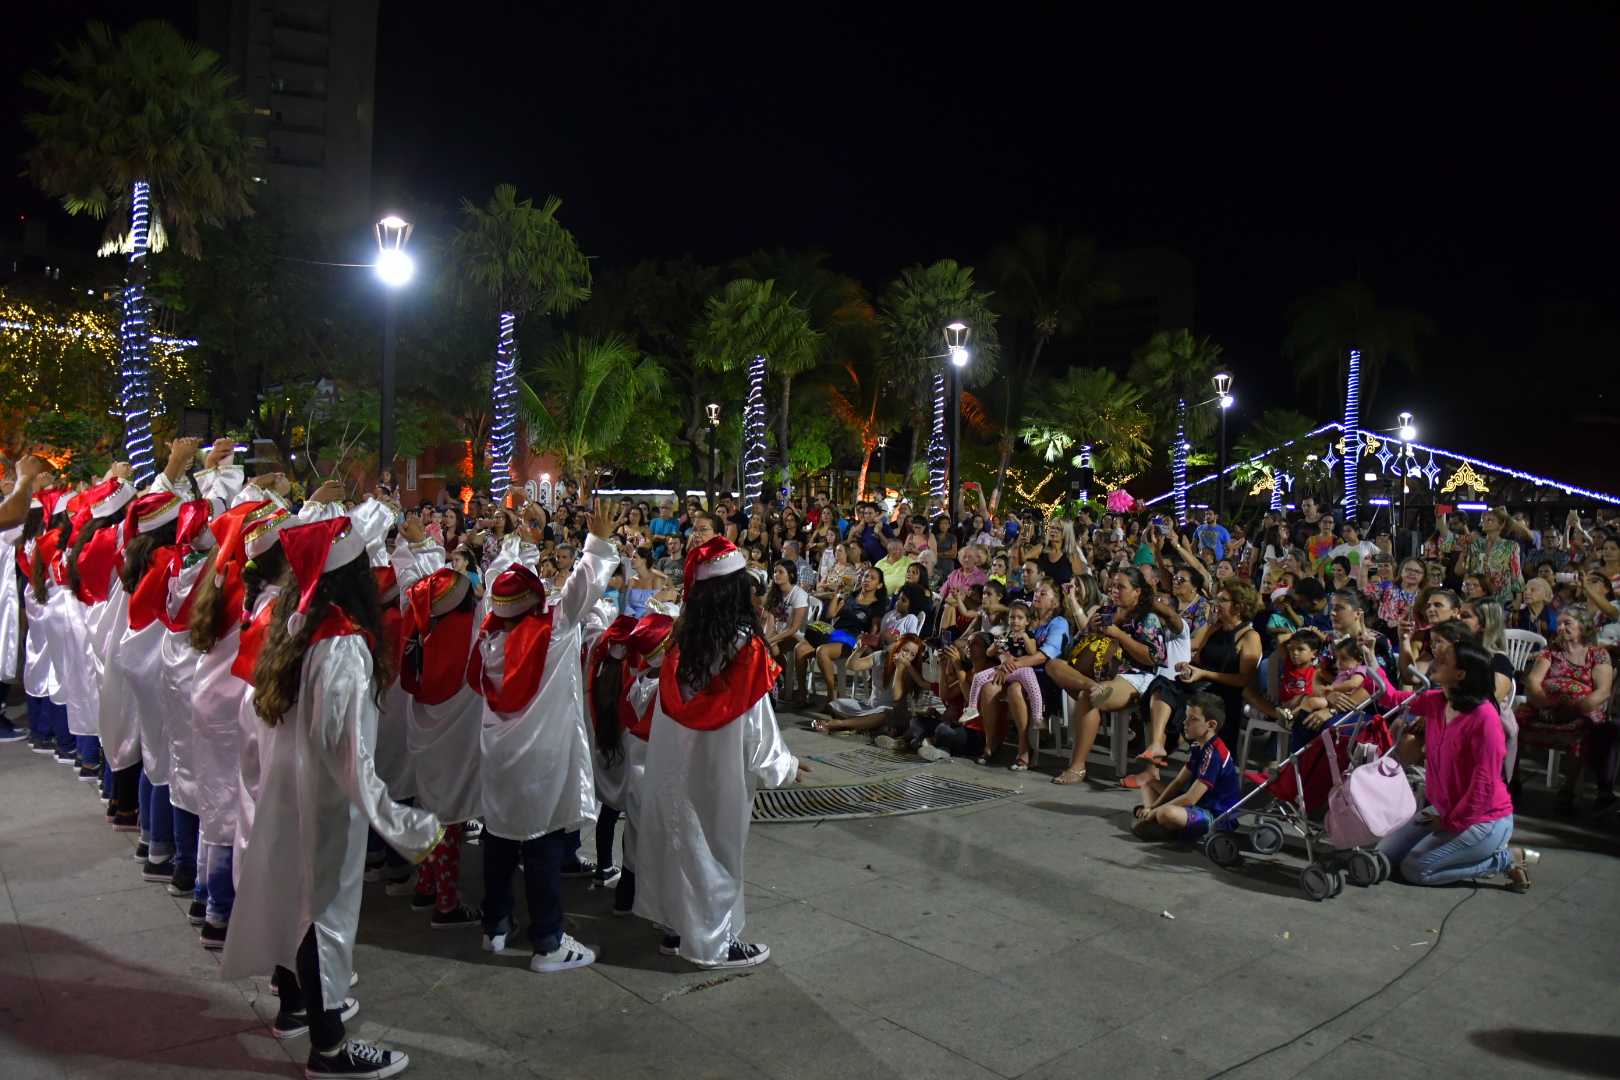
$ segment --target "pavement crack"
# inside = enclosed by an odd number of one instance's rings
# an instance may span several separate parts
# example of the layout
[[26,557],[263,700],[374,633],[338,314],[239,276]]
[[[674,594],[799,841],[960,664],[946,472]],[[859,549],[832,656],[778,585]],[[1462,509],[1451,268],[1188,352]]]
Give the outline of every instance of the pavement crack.
[[752,973],[744,972],[722,976],[702,982],[688,985],[674,989],[663,994],[660,1000],[666,1001],[676,997],[696,992],[731,981],[749,977]]

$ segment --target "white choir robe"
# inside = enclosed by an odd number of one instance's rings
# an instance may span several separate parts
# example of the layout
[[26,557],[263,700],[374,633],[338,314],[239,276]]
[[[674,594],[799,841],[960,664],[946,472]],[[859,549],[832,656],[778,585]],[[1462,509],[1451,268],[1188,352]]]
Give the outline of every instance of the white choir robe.
[[25,525],[21,524],[0,532],[0,683],[13,684],[22,673],[23,654],[22,627],[22,580],[16,565],[16,551]]
[[784,745],[768,693],[737,719],[714,731],[699,731],[684,727],[665,714],[660,703],[654,705],[638,819],[635,913],[681,936],[680,956],[701,965],[725,960],[730,939],[740,937],[744,926],[744,855],[754,795],[758,787],[777,788],[794,781],[799,763]]
[[[481,708],[481,777],[484,825],[492,835],[522,841],[595,822],[597,815],[590,735],[584,709],[580,627],[585,612],[602,596],[618,558],[611,544],[592,535],[587,538],[581,562],[569,578],[551,612],[553,627],[542,678],[534,698],[521,713],[499,714],[485,702]],[[506,632],[499,629],[478,641],[486,674],[497,689],[503,684]]]
[[[228,672],[238,653],[240,641],[239,628],[231,628],[230,660],[226,665],[226,676],[239,688],[229,722],[234,727],[234,743],[237,749],[236,769],[233,776],[235,798],[232,821],[233,883],[239,888],[247,849],[255,816],[262,770],[259,735],[268,728],[258,716],[253,704],[252,687]],[[262,588],[247,619],[250,623],[268,605],[274,603],[279,594],[279,586],[267,585]],[[227,684],[219,686],[221,698],[216,701],[223,709],[223,692]],[[194,689],[194,714],[197,708],[197,697]],[[215,647],[215,652],[221,648],[222,640]],[[198,682],[200,687],[202,675],[199,671]]]
[[[201,657],[189,642],[189,628],[176,632],[165,627],[160,652],[162,667],[161,695],[170,755],[169,779],[171,804],[201,818],[205,799],[201,788],[206,774],[203,757],[210,750],[197,730],[192,711],[193,684]],[[207,557],[196,559],[170,578],[166,606],[169,619],[176,619],[208,563]],[[201,842],[222,845],[230,841],[204,838]]]
[[[593,745],[597,797],[601,802],[621,811],[622,868],[635,872],[636,868],[637,821],[640,813],[641,791],[647,756],[647,741],[621,730],[621,758],[609,767],[600,750]],[[660,657],[649,671],[641,674],[631,686],[627,694],[627,700],[638,716],[642,714],[657,691]]]
[[[60,697],[60,686],[51,657],[52,636],[60,633],[53,624],[56,613],[49,602],[52,591],[58,589],[47,572],[44,576],[47,602],[39,602],[35,597],[31,580],[22,579],[21,594],[27,619],[22,674],[25,694],[36,698],[53,699]],[[38,541],[32,539],[25,547],[31,560]]]
[[[385,692],[378,722],[377,742],[374,752],[375,768],[397,802],[417,797],[417,786],[413,771],[407,731],[411,698],[402,686],[397,673]],[[389,559],[395,569],[399,605],[403,608],[410,585],[443,566],[447,558],[442,545],[430,538],[417,545],[412,545],[400,539]]]
[[65,584],[58,582],[47,568],[46,624],[50,631],[46,644],[46,657],[53,671],[55,686],[50,695],[52,702],[67,709],[70,730],[74,735],[96,736],[96,717],[92,712],[87,720],[77,717],[69,703],[74,694],[70,686],[70,670],[66,665],[70,657],[82,666],[89,664],[83,655],[83,629],[77,609],[82,607]]
[[257,738],[262,767],[258,800],[219,976],[227,981],[267,974],[277,965],[296,970],[296,950],[313,925],[322,977],[320,1007],[341,1008],[349,989],[360,908],[368,826],[409,861],[420,861],[433,847],[442,829],[433,814],[393,802],[375,771],[367,745],[374,741],[377,712],[372,693],[372,659],[363,635],[347,635],[318,641],[305,656],[299,701],[275,726],[264,725]]
[[[162,623],[156,620],[139,633],[130,631],[128,623],[129,598],[115,572],[112,576],[108,600],[83,606],[85,655],[78,657],[77,664],[91,671],[88,691],[69,667],[69,682],[95,716],[105,762],[115,772],[139,763],[152,785],[166,785],[169,761],[168,748],[161,731],[161,715],[156,716],[156,729],[149,733],[142,728],[142,713],[145,707],[161,708],[158,695]],[[70,698],[70,718],[74,707]]]

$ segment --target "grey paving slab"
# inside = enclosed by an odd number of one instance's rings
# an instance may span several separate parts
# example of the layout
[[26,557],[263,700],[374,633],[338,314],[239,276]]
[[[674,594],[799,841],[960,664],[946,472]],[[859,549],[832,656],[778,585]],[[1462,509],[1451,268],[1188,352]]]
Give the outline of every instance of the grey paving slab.
[[[477,929],[435,933],[407,901],[366,885],[356,962],[361,1009],[350,1030],[411,1054],[410,1076],[429,1078],[930,1078],[1209,1077],[1223,1069],[1241,1080],[1293,1077],[1524,1077],[1591,1072],[1620,1055],[1620,829],[1612,823],[1521,817],[1517,833],[1547,850],[1529,896],[1510,895],[1496,883],[1426,890],[1391,882],[1315,905],[1297,891],[1298,854],[1218,871],[1191,845],[1140,846],[1128,833],[1131,794],[1097,785],[1053,787],[1045,777],[948,762],[931,768],[1024,792],[995,804],[900,818],[754,827],[747,856],[748,937],[772,945],[772,961],[744,972],[714,973],[658,953],[655,927],[611,916],[612,891],[565,883],[566,926],[601,953],[594,968],[546,976],[530,974],[521,932],[506,955],[483,954]],[[263,977],[226,985],[184,918],[186,902],[139,880],[131,836],[110,832],[93,791],[41,757],[0,747],[0,1078],[299,1076],[308,1040],[274,1041],[267,1032],[277,1004]],[[481,850],[469,846],[462,859],[463,900],[482,900]],[[787,738],[798,753],[852,744],[795,728]],[[817,782],[850,782],[827,768]]]

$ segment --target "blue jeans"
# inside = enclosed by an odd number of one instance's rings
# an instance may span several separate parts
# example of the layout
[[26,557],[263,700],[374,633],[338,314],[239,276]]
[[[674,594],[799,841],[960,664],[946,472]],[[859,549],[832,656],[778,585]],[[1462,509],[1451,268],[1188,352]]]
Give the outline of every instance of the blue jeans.
[[1437,885],[1506,872],[1512,861],[1508,845],[1513,833],[1514,820],[1511,814],[1494,821],[1476,824],[1460,832],[1451,832],[1431,827],[1432,822],[1421,815],[1382,840],[1377,847],[1410,884],[1417,885]]
[[485,895],[482,903],[484,932],[489,935],[511,933],[515,901],[512,878],[521,859],[530,922],[528,937],[535,952],[553,952],[559,947],[564,910],[561,895],[562,865],[577,848],[579,834],[556,831],[537,838],[521,841],[495,836],[486,830],[483,841]]
[[[172,807],[173,825],[175,840],[175,852],[174,861],[176,869],[196,869],[198,865],[200,820],[198,816],[179,807]],[[167,793],[169,789],[165,786],[163,790]]]
[[138,778],[138,790],[140,829],[141,839],[149,844],[149,856],[154,862],[173,856],[172,816],[168,810],[168,805],[166,795],[164,801],[164,841],[165,847],[161,855],[151,845],[154,840],[153,800],[155,789],[141,769]]
[[232,874],[233,846],[205,844],[202,848],[194,899],[206,902],[206,921],[215,926],[228,925],[234,903],[234,887]]
[[52,720],[59,756],[73,756],[77,750],[77,737],[72,734],[68,725],[68,714],[66,706],[52,704]]
[[50,711],[52,705],[48,698],[39,698],[26,694],[26,702],[30,733],[36,739],[43,740],[54,736],[53,720]]
[[101,750],[99,738],[95,736],[76,736],[77,750],[83,766],[94,769],[101,764]]

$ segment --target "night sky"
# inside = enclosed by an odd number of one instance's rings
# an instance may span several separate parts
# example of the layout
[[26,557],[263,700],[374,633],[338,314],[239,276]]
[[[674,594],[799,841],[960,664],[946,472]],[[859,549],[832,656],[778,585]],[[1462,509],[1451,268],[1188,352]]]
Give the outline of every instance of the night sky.
[[[1620,414],[1611,401],[1523,365],[1549,304],[1590,304],[1611,311],[1620,292],[1616,138],[1620,133],[1620,8],[1613,4],[1224,6],[1219,10],[1159,4],[1051,15],[1010,5],[633,5],[384,1],[379,45],[374,189],[380,206],[396,193],[448,202],[512,181],[523,195],[559,194],[565,220],[588,252],[611,264],[688,255],[717,263],[762,245],[818,248],[877,293],[901,267],[948,257],[976,265],[1023,224],[1040,223],[1093,235],[1108,249],[1165,244],[1191,257],[1197,269],[1196,326],[1226,347],[1243,415],[1282,404],[1325,415],[1295,392],[1280,350],[1289,304],[1317,288],[1361,276],[1383,304],[1427,312],[1440,327],[1416,378],[1389,376],[1365,423],[1387,427],[1402,406],[1418,414],[1424,440],[1619,491],[1611,425],[1580,424],[1588,445],[1572,445],[1550,420],[1565,412]],[[13,161],[23,146],[16,114],[29,97],[15,82],[91,15],[122,23],[153,13],[194,29],[194,4],[61,2],[11,18],[1,46],[0,152]],[[0,211],[41,213],[44,202],[11,176],[0,180]]]

